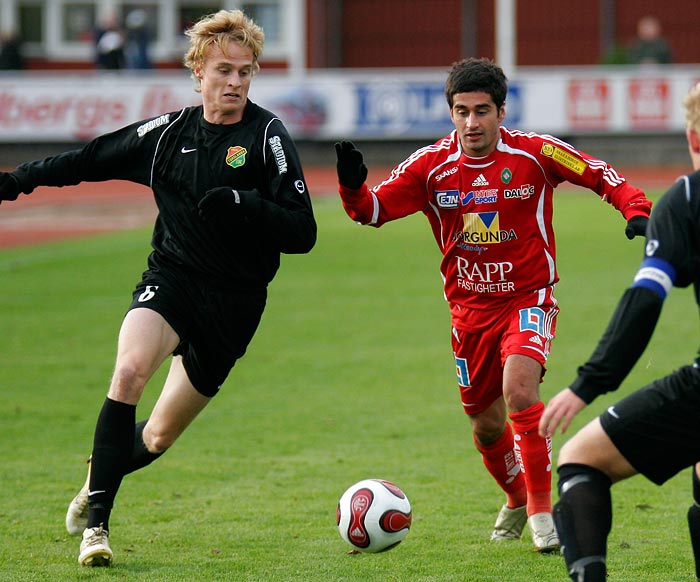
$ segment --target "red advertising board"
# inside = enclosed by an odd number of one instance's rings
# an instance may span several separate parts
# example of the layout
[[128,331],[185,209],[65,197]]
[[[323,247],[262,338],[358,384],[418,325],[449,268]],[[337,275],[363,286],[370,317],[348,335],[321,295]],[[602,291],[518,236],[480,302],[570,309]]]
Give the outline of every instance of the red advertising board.
[[627,95],[627,110],[631,128],[639,130],[648,129],[668,129],[670,125],[671,109],[670,97],[671,93],[668,80],[661,78],[633,78],[629,80]]
[[573,129],[604,130],[608,129],[611,111],[611,99],[609,83],[604,79],[577,78],[570,80],[568,86],[567,113],[568,121]]

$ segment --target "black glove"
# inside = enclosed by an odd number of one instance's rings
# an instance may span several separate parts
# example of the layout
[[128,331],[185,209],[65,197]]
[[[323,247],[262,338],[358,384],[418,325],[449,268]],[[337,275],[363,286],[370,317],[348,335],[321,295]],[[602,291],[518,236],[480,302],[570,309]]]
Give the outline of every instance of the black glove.
[[363,155],[355,146],[351,141],[343,141],[335,143],[335,147],[337,158],[337,171],[339,183],[345,187],[356,190],[362,187],[368,175],[368,170],[363,161]]
[[17,199],[21,191],[19,182],[11,172],[0,172],[0,200],[12,201]]
[[242,223],[254,218],[260,213],[262,200],[257,190],[239,191],[229,187],[218,187],[207,191],[198,204],[199,215],[205,221],[214,221]]
[[645,236],[648,218],[644,216],[635,216],[630,219],[627,224],[625,231],[627,238],[631,240],[636,236]]

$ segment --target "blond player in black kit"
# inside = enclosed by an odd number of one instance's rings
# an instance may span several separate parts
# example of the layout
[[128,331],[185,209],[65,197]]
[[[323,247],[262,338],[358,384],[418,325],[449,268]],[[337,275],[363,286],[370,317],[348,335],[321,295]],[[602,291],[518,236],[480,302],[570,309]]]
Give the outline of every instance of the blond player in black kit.
[[[316,225],[298,153],[281,120],[247,98],[251,80],[258,71],[264,36],[262,29],[240,11],[223,11],[204,17],[186,32],[191,44],[184,60],[202,97],[202,104],[142,121],[97,138],[80,149],[19,166],[11,173],[0,172],[0,200],[15,200],[20,193],[30,194],[37,186],[64,186],[82,182],[125,179],[152,187],[159,213],[154,228],[148,266],[135,290],[119,334],[115,369],[106,399],[98,417],[86,484],[69,506],[65,525],[71,534],[82,536],[78,561],[83,566],[108,566],[114,556],[109,544],[109,516],[123,476],[145,466],[167,450],[211,400],[251,341],[266,304],[266,289],[280,265],[280,253],[308,253],[316,242]],[[148,419],[136,423],[136,407],[147,382],[168,358],[171,366],[160,395]]]
[[[692,467],[692,504],[687,514],[696,566],[696,578],[700,581],[700,388],[700,359],[699,355],[695,361],[633,393],[612,406],[582,429],[563,445],[558,460],[560,498],[553,513],[569,575],[574,582],[603,582],[606,578],[607,539],[612,525],[611,485],[640,473],[659,486],[685,468]],[[686,135],[694,172],[681,177],[655,205],[646,232],[645,254],[631,286],[625,291],[607,329],[589,360],[579,368],[577,378],[549,402],[540,422],[540,434],[551,434],[559,427],[564,432],[576,414],[599,395],[617,389],[642,354],[652,335],[666,297],[673,287],[683,288],[693,285],[695,300],[700,306],[700,83],[685,97]]]

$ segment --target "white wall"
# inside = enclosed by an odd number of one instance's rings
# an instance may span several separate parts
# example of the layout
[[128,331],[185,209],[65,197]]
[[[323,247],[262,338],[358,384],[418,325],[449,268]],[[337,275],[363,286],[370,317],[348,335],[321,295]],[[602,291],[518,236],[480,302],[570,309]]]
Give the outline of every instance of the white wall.
[[[296,139],[325,140],[340,138],[396,140],[434,140],[450,132],[452,128],[444,95],[445,72],[441,70],[403,72],[362,70],[302,74],[263,71],[253,82],[250,96],[252,100],[278,114]],[[684,128],[681,100],[691,85],[700,81],[700,71],[696,67],[668,66],[664,68],[610,67],[551,69],[519,69],[511,80],[505,126],[524,130],[561,135],[660,133],[681,133]],[[186,72],[141,75],[126,72],[110,73],[62,73],[0,74],[0,143],[81,141],[133,122],[200,102]]]

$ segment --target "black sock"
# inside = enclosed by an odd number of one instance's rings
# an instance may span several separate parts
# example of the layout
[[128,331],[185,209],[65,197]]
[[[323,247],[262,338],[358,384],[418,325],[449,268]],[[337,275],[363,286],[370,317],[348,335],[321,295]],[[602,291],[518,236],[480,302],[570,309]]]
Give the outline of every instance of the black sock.
[[689,509],[687,514],[691,543],[695,562],[696,578],[700,580],[700,481],[697,476],[695,467],[692,467],[692,480],[693,498],[694,502]]
[[90,474],[88,523],[87,528],[102,526],[108,530],[111,510],[133,449],[135,414],[136,406],[123,403],[106,398],[99,415],[95,431]]
[[610,491],[611,481],[604,473],[586,465],[569,463],[558,468],[560,498],[553,509],[553,516],[570,578],[575,582],[604,582],[606,578],[606,569],[605,564],[607,539],[612,523],[612,508]]
[[143,439],[143,430],[146,424],[147,419],[136,424],[134,438],[134,445],[132,454],[125,472],[125,474],[131,473],[148,465],[162,455],[164,451],[159,453],[153,453],[148,450]]

